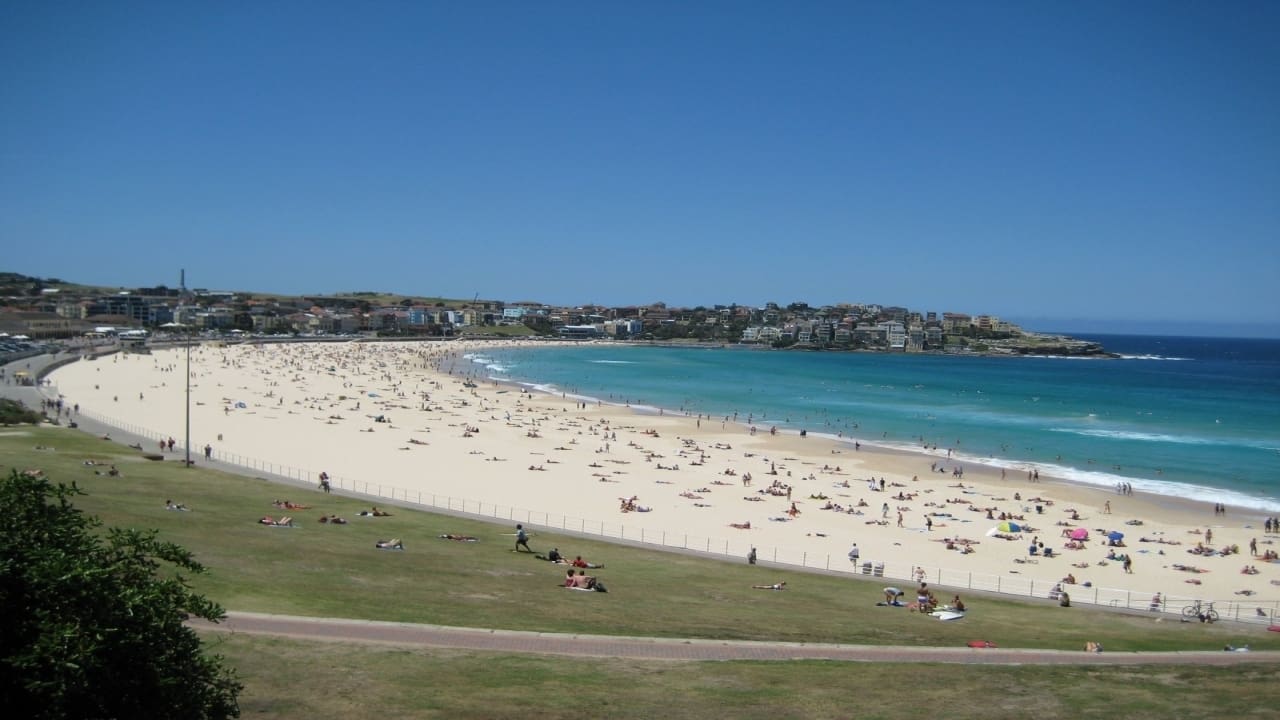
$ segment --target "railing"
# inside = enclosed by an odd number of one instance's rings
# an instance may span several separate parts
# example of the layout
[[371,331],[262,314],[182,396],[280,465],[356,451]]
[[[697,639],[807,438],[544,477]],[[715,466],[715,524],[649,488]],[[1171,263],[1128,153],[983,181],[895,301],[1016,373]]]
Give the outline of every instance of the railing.
[[[638,525],[604,521],[412,490],[391,485],[338,476],[328,477],[332,489],[475,517],[522,523],[529,527],[694,552],[717,557],[744,558],[754,549],[757,559],[779,565],[912,583],[925,581],[935,586],[1057,601],[1064,590],[1072,603],[1182,617],[1183,608],[1205,599],[1161,593],[1156,603],[1156,593],[1081,585],[1063,585],[1060,581],[921,566],[895,561],[862,560],[855,566],[846,556],[802,551],[783,547],[761,548],[748,541],[645,528]],[[309,469],[213,450],[211,459],[306,484],[319,486],[318,473]],[[1220,619],[1269,625],[1280,621],[1280,601],[1259,602],[1231,601],[1214,603]],[[83,410],[81,415],[142,438],[168,437],[156,430]],[[192,457],[203,457],[196,442]]]

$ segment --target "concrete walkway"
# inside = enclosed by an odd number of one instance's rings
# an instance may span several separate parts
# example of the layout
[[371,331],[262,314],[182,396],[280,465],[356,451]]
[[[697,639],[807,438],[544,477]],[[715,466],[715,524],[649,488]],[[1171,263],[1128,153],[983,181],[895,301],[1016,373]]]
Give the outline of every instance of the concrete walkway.
[[1101,653],[1025,649],[876,646],[587,635],[480,629],[417,624],[231,612],[221,624],[193,620],[190,624],[199,630],[331,642],[583,657],[602,657],[645,660],[826,660],[847,662],[940,663],[1023,665],[1233,665],[1248,663],[1280,663],[1280,653],[1207,651],[1187,652]]

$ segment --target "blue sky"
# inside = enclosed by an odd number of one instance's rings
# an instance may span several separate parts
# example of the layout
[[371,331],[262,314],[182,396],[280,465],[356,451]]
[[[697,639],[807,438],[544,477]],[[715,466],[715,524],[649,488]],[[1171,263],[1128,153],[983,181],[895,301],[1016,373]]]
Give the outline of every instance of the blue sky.
[[175,285],[181,267],[194,287],[328,294],[356,290],[576,304],[727,304],[873,302],[930,310],[996,314],[1051,329],[1106,329],[1117,321],[1162,330],[1232,324],[1232,333],[1280,334],[1280,43],[1280,2],[865,2],[460,2],[4,3],[0,13],[0,269],[94,284]]

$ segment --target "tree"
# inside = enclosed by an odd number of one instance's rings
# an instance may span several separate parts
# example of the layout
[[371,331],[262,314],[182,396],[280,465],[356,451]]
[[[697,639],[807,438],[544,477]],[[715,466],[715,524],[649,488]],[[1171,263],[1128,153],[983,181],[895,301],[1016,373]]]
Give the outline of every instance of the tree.
[[6,517],[0,528],[0,702],[19,716],[33,718],[238,718],[238,695],[242,686],[220,656],[205,655],[198,635],[183,623],[190,616],[216,621],[226,616],[221,607],[190,590],[181,572],[203,573],[203,567],[181,546],[159,540],[155,530],[110,528],[100,533],[101,522],[76,510],[70,499],[84,493],[74,485],[52,485],[42,474],[12,472],[0,482],[0,505]]
[[25,424],[38,424],[44,419],[42,414],[26,407],[23,403],[11,399],[3,398],[0,402],[0,424],[6,425]]

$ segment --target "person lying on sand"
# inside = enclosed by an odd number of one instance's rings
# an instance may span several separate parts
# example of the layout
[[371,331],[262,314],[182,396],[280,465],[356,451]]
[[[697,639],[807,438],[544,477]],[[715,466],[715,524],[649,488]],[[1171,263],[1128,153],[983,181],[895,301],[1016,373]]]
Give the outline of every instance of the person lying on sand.
[[190,508],[180,503],[175,503],[171,500],[166,500],[165,506],[167,510],[180,511],[190,511]]
[[454,534],[450,533],[438,535],[438,538],[463,542],[477,542],[479,539],[473,536]]
[[292,517],[286,516],[274,520],[270,515],[265,515],[258,521],[260,524],[277,527],[293,527]]
[[388,540],[375,541],[375,548],[379,549],[398,550],[403,550],[404,548],[401,540],[397,538],[395,538]]

